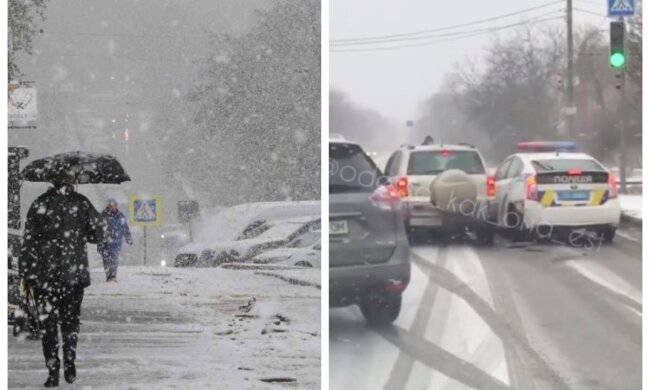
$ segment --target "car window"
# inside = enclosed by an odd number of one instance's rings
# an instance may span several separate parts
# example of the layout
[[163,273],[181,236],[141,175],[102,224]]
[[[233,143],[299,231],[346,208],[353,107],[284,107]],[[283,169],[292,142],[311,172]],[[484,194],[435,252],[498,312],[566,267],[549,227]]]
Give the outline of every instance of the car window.
[[495,173],[495,180],[497,181],[505,179],[508,171],[508,169],[513,159],[514,158],[509,158],[511,159],[508,159],[500,165],[497,169]]
[[391,177],[399,175],[398,174],[399,168],[401,161],[401,152],[398,151],[393,154],[390,158],[386,166],[385,172],[384,172],[387,176]]
[[577,169],[591,171],[604,171],[604,170],[597,161],[588,159],[541,159],[539,160],[533,160],[532,164],[536,172],[553,171],[565,171],[571,169]]
[[321,235],[319,231],[311,231],[300,235],[290,242],[287,246],[291,248],[299,248],[308,247],[319,241]]
[[235,240],[245,240],[253,238],[258,236],[270,229],[271,226],[267,224],[265,220],[255,220],[247,225],[244,229],[238,236]]
[[520,175],[523,169],[523,164],[519,157],[514,157],[508,169],[506,174],[506,178],[514,178]]
[[330,145],[329,155],[330,159],[329,164],[330,171],[329,176],[329,193],[360,192],[365,192],[372,193],[378,186],[383,175],[372,160],[368,157],[358,145],[350,144],[340,144],[334,143]]
[[417,151],[410,154],[408,166],[407,175],[434,175],[450,169],[458,169],[470,174],[484,174],[485,170],[483,163],[478,153],[474,151],[453,151],[441,150],[439,151]]

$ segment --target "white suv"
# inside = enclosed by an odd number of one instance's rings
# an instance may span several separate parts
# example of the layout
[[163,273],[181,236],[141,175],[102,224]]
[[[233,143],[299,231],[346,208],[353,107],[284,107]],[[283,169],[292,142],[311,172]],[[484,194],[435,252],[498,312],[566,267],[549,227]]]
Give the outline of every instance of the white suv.
[[[489,176],[483,158],[477,149],[467,144],[429,144],[417,146],[404,145],[392,154],[387,163],[384,173],[399,190],[402,201],[406,229],[411,239],[421,230],[436,230],[448,236],[461,231],[472,230],[481,244],[489,245],[493,243],[494,233],[493,226],[488,223],[489,212],[480,213],[481,209],[486,209],[495,192],[495,185],[493,177]],[[477,213],[472,215],[447,213],[431,203],[430,188],[432,183],[441,173],[453,169],[462,171],[476,184],[477,194],[475,209]]]

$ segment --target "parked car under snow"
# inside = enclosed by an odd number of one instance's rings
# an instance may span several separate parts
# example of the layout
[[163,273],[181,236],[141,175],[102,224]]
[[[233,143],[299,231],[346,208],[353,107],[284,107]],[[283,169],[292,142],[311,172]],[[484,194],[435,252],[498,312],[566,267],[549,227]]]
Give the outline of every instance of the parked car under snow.
[[[221,210],[215,215],[207,217],[195,224],[195,241],[184,246],[177,252],[174,263],[175,267],[189,267],[218,265],[226,259],[230,261],[251,257],[264,250],[284,245],[293,239],[295,231],[291,231],[295,226],[284,228],[290,231],[283,239],[289,241],[278,243],[277,235],[281,235],[279,228],[271,232],[267,232],[282,221],[286,222],[292,219],[306,217],[305,221],[317,221],[320,226],[320,201],[300,201],[298,202],[268,202],[244,204]],[[265,238],[256,241],[249,241],[259,237],[266,232]]]
[[217,266],[223,263],[232,262],[242,262],[257,256],[265,251],[286,246],[292,241],[300,236],[312,231],[316,231],[320,232],[320,216],[309,216],[307,217],[299,217],[264,223],[258,227],[264,231],[257,235],[251,238],[245,236],[238,240],[230,242],[216,243],[203,250],[198,262],[198,266]]
[[302,267],[307,267],[320,268],[321,260],[321,252],[320,231],[315,231],[310,234],[306,234],[298,237],[287,245],[288,246],[266,251],[254,257],[251,261],[256,264],[273,264]]

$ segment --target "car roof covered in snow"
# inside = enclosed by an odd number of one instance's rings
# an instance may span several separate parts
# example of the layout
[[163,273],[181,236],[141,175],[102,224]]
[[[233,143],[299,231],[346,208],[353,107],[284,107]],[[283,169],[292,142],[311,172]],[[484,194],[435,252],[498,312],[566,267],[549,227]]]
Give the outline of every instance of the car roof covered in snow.
[[278,221],[295,218],[306,217],[310,217],[316,215],[320,216],[320,201],[295,201],[291,202],[264,202],[243,204],[223,209],[213,215],[204,217],[193,225],[193,229],[195,232],[195,242],[201,244],[208,244],[218,241],[232,241],[252,222],[260,220],[263,221]]

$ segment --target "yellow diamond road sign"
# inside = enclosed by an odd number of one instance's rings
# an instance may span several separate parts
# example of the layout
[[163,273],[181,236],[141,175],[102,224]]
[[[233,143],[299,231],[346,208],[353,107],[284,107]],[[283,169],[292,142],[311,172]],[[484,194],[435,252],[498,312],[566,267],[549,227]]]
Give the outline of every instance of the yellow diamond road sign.
[[162,215],[161,196],[153,196],[131,195],[129,198],[129,215],[131,224],[137,226],[160,226],[162,221]]

